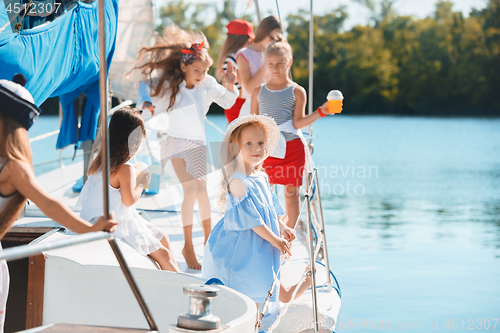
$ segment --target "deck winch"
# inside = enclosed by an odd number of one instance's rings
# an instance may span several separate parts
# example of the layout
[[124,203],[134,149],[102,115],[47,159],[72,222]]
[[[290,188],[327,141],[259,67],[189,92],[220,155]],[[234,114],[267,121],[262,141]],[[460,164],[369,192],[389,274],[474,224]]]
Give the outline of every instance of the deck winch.
[[219,289],[211,286],[193,284],[183,288],[183,292],[190,297],[188,312],[180,315],[177,320],[177,326],[183,328],[195,330],[207,330],[218,329],[220,326],[220,318],[211,313],[211,299],[217,297],[219,293]]

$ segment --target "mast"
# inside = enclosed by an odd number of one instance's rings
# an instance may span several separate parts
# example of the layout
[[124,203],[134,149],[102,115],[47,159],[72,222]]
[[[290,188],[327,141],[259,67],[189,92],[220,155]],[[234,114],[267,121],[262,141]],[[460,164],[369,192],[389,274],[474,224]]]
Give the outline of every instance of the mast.
[[99,38],[100,60],[99,82],[100,84],[100,105],[101,109],[100,113],[101,119],[102,142],[100,154],[101,154],[101,166],[103,182],[103,213],[106,218],[110,217],[109,208],[109,189],[108,185],[109,181],[109,145],[107,125],[108,105],[108,92],[107,75],[106,52],[105,21],[105,15],[104,0],[100,0],[98,3]]
[[[103,213],[106,218],[110,218],[109,203],[109,144],[107,122],[108,111],[110,107],[108,90],[109,88],[107,77],[106,52],[105,12],[104,2],[110,0],[98,0],[99,41],[100,58],[99,79],[100,86],[101,126],[102,136],[101,153],[101,167],[103,182]],[[122,253],[115,238],[111,237],[108,241],[115,255],[131,289],[138,302],[141,309],[149,326],[151,331],[158,331],[158,328],[144,299]]]
[[258,0],[254,0],[255,5],[256,9],[256,12],[258,24],[260,24],[261,20],[261,18],[259,6]]

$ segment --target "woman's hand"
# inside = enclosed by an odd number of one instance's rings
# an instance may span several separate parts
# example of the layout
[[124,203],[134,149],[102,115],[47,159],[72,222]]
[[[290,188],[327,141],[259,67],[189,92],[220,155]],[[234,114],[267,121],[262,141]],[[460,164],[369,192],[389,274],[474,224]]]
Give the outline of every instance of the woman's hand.
[[149,102],[145,102],[144,101],[142,110],[148,109],[151,113],[151,116],[155,116],[154,115],[155,106],[151,103]]
[[288,254],[291,256],[290,248],[289,247],[289,243],[286,239],[279,237],[275,237],[275,238],[271,244],[273,246],[280,250],[281,254]]
[[110,211],[110,219],[106,219],[103,214],[91,228],[92,232],[96,231],[100,231],[113,232],[116,230],[118,223],[114,218],[114,212]]
[[150,169],[145,169],[137,176],[136,181],[137,186],[144,188],[145,188],[150,184],[151,178],[151,172],[148,170]]
[[232,90],[231,90],[234,85],[236,81],[236,76],[235,71],[231,62],[228,62],[227,67],[223,74],[223,82],[227,84],[226,85],[230,91],[234,91]]

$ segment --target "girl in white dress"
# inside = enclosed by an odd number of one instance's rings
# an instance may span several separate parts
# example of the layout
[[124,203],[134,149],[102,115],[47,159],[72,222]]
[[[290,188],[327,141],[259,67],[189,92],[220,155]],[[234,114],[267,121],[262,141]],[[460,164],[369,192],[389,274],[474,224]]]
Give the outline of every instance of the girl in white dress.
[[[113,114],[109,124],[110,170],[109,185],[109,198],[110,210],[115,211],[115,217],[120,223],[115,233],[115,237],[124,241],[143,255],[147,255],[155,261],[162,270],[180,272],[172,252],[168,237],[164,232],[140,216],[134,205],[139,199],[143,190],[150,183],[151,173],[146,169],[136,177],[134,169],[128,162],[136,153],[145,134],[144,122],[140,114],[139,110],[128,107],[124,107]],[[103,210],[101,160],[100,154],[89,167],[88,173],[89,177],[83,188],[77,205],[82,206],[81,217],[93,223]]]

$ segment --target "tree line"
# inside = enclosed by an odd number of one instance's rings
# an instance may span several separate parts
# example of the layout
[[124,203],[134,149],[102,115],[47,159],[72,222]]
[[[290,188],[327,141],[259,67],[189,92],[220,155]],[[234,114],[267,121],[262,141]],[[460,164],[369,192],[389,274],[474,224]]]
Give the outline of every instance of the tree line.
[[[340,89],[345,97],[345,114],[380,114],[430,116],[500,116],[500,0],[488,0],[487,6],[481,10],[473,9],[467,18],[460,12],[453,11],[453,1],[438,0],[432,15],[423,19],[398,15],[393,9],[394,0],[354,0],[366,6],[371,12],[370,22],[365,25],[357,25],[348,30],[343,27],[348,15],[346,7],[341,6],[327,14],[314,17],[314,83],[313,106],[322,105],[329,90]],[[204,31],[210,44],[210,54],[215,60],[225,38],[224,26],[232,19],[240,18],[252,21],[251,17],[235,17],[235,0],[225,0],[222,9],[211,3],[188,4],[182,0],[168,3],[160,9],[161,24],[157,27],[160,34],[164,26],[174,23],[184,29]],[[294,60],[292,71],[294,81],[307,89],[308,77],[309,12],[300,10],[286,18],[286,36],[294,51]]]

